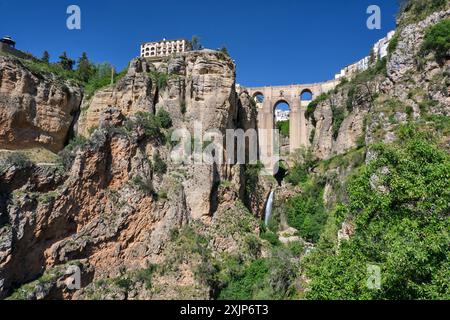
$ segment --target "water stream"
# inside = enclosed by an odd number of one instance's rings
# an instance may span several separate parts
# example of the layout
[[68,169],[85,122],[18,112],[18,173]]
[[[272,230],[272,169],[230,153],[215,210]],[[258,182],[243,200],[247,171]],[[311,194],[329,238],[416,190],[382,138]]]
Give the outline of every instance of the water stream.
[[268,198],[265,210],[265,225],[267,226],[270,220],[272,213],[273,202],[274,194],[274,190],[272,190]]

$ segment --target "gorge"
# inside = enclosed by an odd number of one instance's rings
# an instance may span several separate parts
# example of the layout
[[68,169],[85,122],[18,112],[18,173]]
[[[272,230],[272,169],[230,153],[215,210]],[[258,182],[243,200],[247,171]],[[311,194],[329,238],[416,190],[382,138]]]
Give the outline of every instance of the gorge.
[[[428,1],[424,8],[414,1],[399,14],[397,29],[389,45],[389,56],[372,62],[367,70],[356,73],[353,78],[344,78],[312,88],[313,100],[303,104],[295,87],[293,118],[299,125],[290,128],[292,134],[290,154],[270,162],[208,164],[174,160],[172,134],[180,128],[194,135],[196,123],[200,123],[204,132],[211,130],[225,135],[227,130],[257,131],[274,128],[273,102],[281,95],[277,88],[247,88],[236,85],[236,65],[226,52],[205,49],[174,54],[156,64],[142,56],[131,60],[126,71],[117,75],[114,82],[92,89],[72,74],[40,61],[0,54],[0,299],[142,300],[165,299],[448,299],[449,249],[450,111],[449,2]],[[383,279],[380,291],[365,287],[367,265],[381,265]],[[81,269],[81,287],[73,290],[65,286],[70,266]],[[282,165],[283,177],[278,181],[270,174],[262,174],[266,166]],[[203,152],[213,145],[191,138],[188,152],[197,145]],[[234,152],[225,146],[212,152],[225,159]],[[258,150],[274,148],[258,136]],[[262,106],[254,97],[259,92],[266,95]],[[282,99],[291,99],[284,87]]]

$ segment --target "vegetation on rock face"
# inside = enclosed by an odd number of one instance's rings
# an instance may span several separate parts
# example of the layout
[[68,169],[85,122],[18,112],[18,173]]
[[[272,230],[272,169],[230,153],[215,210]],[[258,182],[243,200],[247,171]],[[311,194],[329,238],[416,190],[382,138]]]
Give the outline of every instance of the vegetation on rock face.
[[[418,133],[414,126],[408,125],[402,127],[400,135],[402,140],[396,145],[375,145],[372,150],[378,155],[351,182],[348,189],[349,202],[339,207],[330,218],[335,220],[352,219],[356,232],[349,241],[343,241],[339,249],[329,244],[335,242],[324,235],[319,243],[319,249],[312,253],[305,264],[311,281],[308,297],[314,299],[445,299],[450,297],[450,289],[448,285],[450,251],[448,250],[450,221],[448,216],[450,199],[448,184],[450,177],[450,156],[440,149],[424,134]],[[370,275],[366,272],[369,265],[379,266],[381,270],[381,289],[368,289],[367,282]]]
[[315,99],[311,102],[309,104],[306,111],[305,112],[305,118],[307,119],[311,119],[312,122],[314,127],[315,125],[314,113],[317,106],[322,102],[328,99],[329,95],[325,93],[324,93],[320,95]]
[[427,54],[433,52],[435,56],[437,61],[443,61],[448,55],[450,51],[450,19],[446,19],[442,21],[431,27],[426,30],[424,40],[421,49],[422,54]]
[[448,0],[401,0],[400,3],[399,20],[400,18],[400,26],[420,21],[426,17],[434,12],[445,9],[448,4]]
[[83,53],[79,59],[75,71],[74,68],[75,62],[64,53],[60,57],[60,61],[57,63],[49,63],[49,55],[47,51],[45,51],[41,60],[37,59],[29,59],[25,60],[21,59],[22,63],[32,72],[39,74],[52,74],[57,77],[64,80],[72,80],[84,87],[84,92],[87,97],[90,97],[96,91],[118,81],[122,77],[126,74],[126,70],[125,70],[117,74],[113,66],[108,63],[94,64],[88,60],[87,53]]
[[277,128],[280,132],[280,134],[284,137],[289,137],[289,124],[290,124],[289,120],[285,121],[280,121],[276,123]]
[[312,242],[317,242],[324,227],[327,217],[323,201],[323,188],[324,186],[322,181],[311,180],[303,185],[303,193],[288,200],[285,210],[286,210],[288,219],[288,224],[298,230],[301,237],[306,240]]
[[30,160],[24,153],[20,152],[11,152],[6,155],[3,159],[0,159],[0,174],[4,173],[6,171],[10,168],[13,167],[19,170],[22,170],[32,165],[32,162]]

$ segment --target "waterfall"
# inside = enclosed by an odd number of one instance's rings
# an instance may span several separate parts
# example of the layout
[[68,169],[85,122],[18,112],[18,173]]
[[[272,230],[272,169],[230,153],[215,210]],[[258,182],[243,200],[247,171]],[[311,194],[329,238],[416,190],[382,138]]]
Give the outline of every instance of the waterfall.
[[273,201],[274,195],[274,191],[272,190],[268,198],[265,210],[265,225],[267,226],[269,222],[272,212]]

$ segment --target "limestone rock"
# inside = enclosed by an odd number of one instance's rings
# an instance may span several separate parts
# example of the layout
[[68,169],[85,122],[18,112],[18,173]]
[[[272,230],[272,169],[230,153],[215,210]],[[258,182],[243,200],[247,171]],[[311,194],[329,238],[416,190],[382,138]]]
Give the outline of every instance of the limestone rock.
[[16,58],[4,56],[0,56],[0,148],[13,150],[37,147],[43,147],[56,153],[63,148],[80,107],[82,96],[82,90],[78,85],[71,81],[62,80],[51,74],[39,74],[32,71]]

